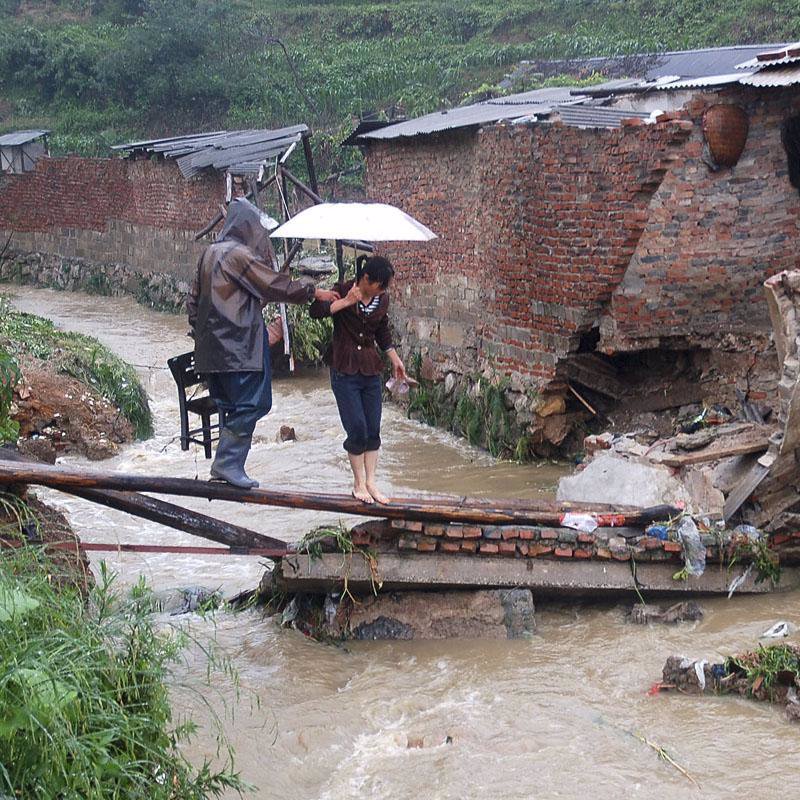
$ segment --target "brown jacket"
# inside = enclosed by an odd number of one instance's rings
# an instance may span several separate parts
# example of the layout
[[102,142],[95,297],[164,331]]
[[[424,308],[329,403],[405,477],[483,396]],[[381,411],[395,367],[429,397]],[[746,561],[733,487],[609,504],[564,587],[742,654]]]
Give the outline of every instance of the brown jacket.
[[[325,356],[325,361],[335,370],[344,374],[361,374],[366,376],[379,375],[383,370],[383,361],[377,349],[376,344],[383,352],[393,347],[388,315],[389,299],[385,291],[380,297],[378,307],[369,314],[363,314],[357,303],[331,315],[330,308],[332,302],[316,300],[312,304],[309,311],[311,318],[320,318],[332,316],[334,327],[332,344]],[[336,284],[332,287],[343,299],[355,283],[351,281]]]
[[263,367],[264,325],[262,309],[267,302],[307,303],[313,298],[315,285],[308,279],[293,281],[288,274],[274,271],[272,266],[267,231],[261,224],[259,210],[246,200],[239,198],[230,203],[224,227],[216,242],[208,247],[200,257],[192,289],[187,299],[187,310],[195,341],[195,359],[198,372],[262,371]]

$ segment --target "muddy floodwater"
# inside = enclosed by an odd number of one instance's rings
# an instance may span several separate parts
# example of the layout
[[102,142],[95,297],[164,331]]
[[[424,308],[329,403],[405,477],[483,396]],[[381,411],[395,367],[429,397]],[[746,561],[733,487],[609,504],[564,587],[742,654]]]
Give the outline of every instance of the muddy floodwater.
[[[204,688],[205,662],[197,648],[191,650],[175,691],[176,715],[191,714],[201,723],[209,719],[208,703],[222,717],[243,777],[258,787],[252,796],[287,800],[519,798],[746,798],[756,800],[795,796],[800,792],[800,727],[786,722],[778,709],[741,699],[647,694],[671,653],[713,659],[756,645],[759,634],[779,618],[800,624],[800,593],[767,596],[703,599],[704,621],[669,627],[633,627],[623,621],[624,605],[537,602],[538,635],[527,641],[354,643],[344,649],[318,644],[255,613],[217,614],[213,622],[192,618],[188,623],[199,640],[213,636],[238,670],[242,690],[238,704],[225,678],[215,679],[213,692]],[[104,466],[130,472],[206,478],[209,466],[199,451],[182,452],[174,438],[179,430],[175,386],[163,367],[167,357],[190,349],[183,318],[147,311],[133,301],[6,286],[17,308],[52,318],[59,327],[92,334],[139,368],[155,415],[156,437],[130,446]],[[550,498],[565,466],[502,464],[450,436],[405,419],[397,409],[386,406],[382,473],[390,493],[451,492],[487,497]],[[247,470],[265,485],[320,491],[347,491],[349,484],[336,409],[324,375],[277,380],[272,414],[258,426]],[[227,596],[256,585],[265,568],[253,558],[123,554],[106,558],[125,586],[144,575],[156,590],[195,584],[221,588]],[[39,492],[67,512],[75,530],[87,541],[190,544],[202,540],[49,491]],[[178,502],[288,540],[297,540],[312,527],[338,518],[324,513],[248,507],[184,498]],[[699,790],[633,734],[640,734],[664,749],[699,782]],[[203,732],[188,750],[194,760],[214,756],[213,737]],[[283,423],[296,428],[298,442],[277,443],[277,431]]]

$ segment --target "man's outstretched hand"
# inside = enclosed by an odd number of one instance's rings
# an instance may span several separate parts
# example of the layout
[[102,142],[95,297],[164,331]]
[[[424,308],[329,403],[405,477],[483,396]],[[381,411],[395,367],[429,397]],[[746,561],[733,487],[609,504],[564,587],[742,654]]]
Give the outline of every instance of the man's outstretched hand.
[[316,300],[327,302],[333,302],[340,299],[340,294],[336,291],[317,288],[314,296]]

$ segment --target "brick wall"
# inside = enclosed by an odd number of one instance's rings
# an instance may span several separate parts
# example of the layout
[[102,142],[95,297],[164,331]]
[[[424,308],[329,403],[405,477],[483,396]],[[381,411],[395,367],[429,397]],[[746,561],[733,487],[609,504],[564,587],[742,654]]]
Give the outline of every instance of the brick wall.
[[560,126],[501,125],[410,142],[372,144],[368,152],[368,194],[372,199],[395,203],[430,226],[440,237],[432,244],[386,248],[398,267],[395,295],[396,314],[407,345],[427,351],[442,369],[481,370],[489,366],[542,387],[556,377],[558,360],[578,346],[579,334],[593,324],[619,282],[647,221],[647,206],[665,171],[664,163],[687,135],[688,123],[672,121],[654,125],[593,132]]
[[[768,316],[761,285],[768,274],[800,265],[800,195],[789,185],[779,131],[781,119],[800,108],[800,90],[757,92],[743,88],[694,97],[686,109],[655,125],[631,124],[615,130],[582,130],[559,125],[495,125],[476,132],[458,131],[404,141],[370,143],[367,153],[367,196],[398,205],[430,226],[441,237],[430,245],[387,247],[399,270],[392,302],[405,346],[429,355],[438,372],[478,372],[490,369],[512,377],[512,385],[560,391],[566,358],[581,346],[582,334],[600,335],[599,351],[608,354],[654,348],[707,348],[709,369],[729,382],[743,375],[755,355],[772,364]],[[751,126],[747,145],[738,166],[713,172],[703,160],[702,112],[714,102],[738,102],[747,109]]]
[[194,242],[193,234],[215,214],[224,196],[224,177],[216,173],[188,180],[183,178],[174,162],[132,161],[120,159],[67,157],[39,159],[34,171],[20,175],[0,177],[0,238],[13,231],[13,250],[22,253],[36,252],[100,264],[121,264],[141,273],[165,273],[187,281],[192,274],[201,246]]

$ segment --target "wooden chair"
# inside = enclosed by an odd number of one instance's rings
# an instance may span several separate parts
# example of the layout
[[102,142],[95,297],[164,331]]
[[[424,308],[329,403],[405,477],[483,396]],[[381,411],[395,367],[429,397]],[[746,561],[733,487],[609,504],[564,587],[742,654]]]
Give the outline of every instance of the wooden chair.
[[[212,431],[220,427],[219,422],[211,424],[211,416],[219,412],[212,398],[207,394],[200,396],[187,396],[187,390],[202,383],[203,379],[196,371],[193,351],[168,359],[167,363],[178,388],[178,394],[181,429],[180,441],[182,451],[188,450],[190,442],[203,445],[206,460],[212,458],[212,443],[217,437],[212,438]],[[201,427],[189,429],[189,411],[197,415],[201,418]]]

